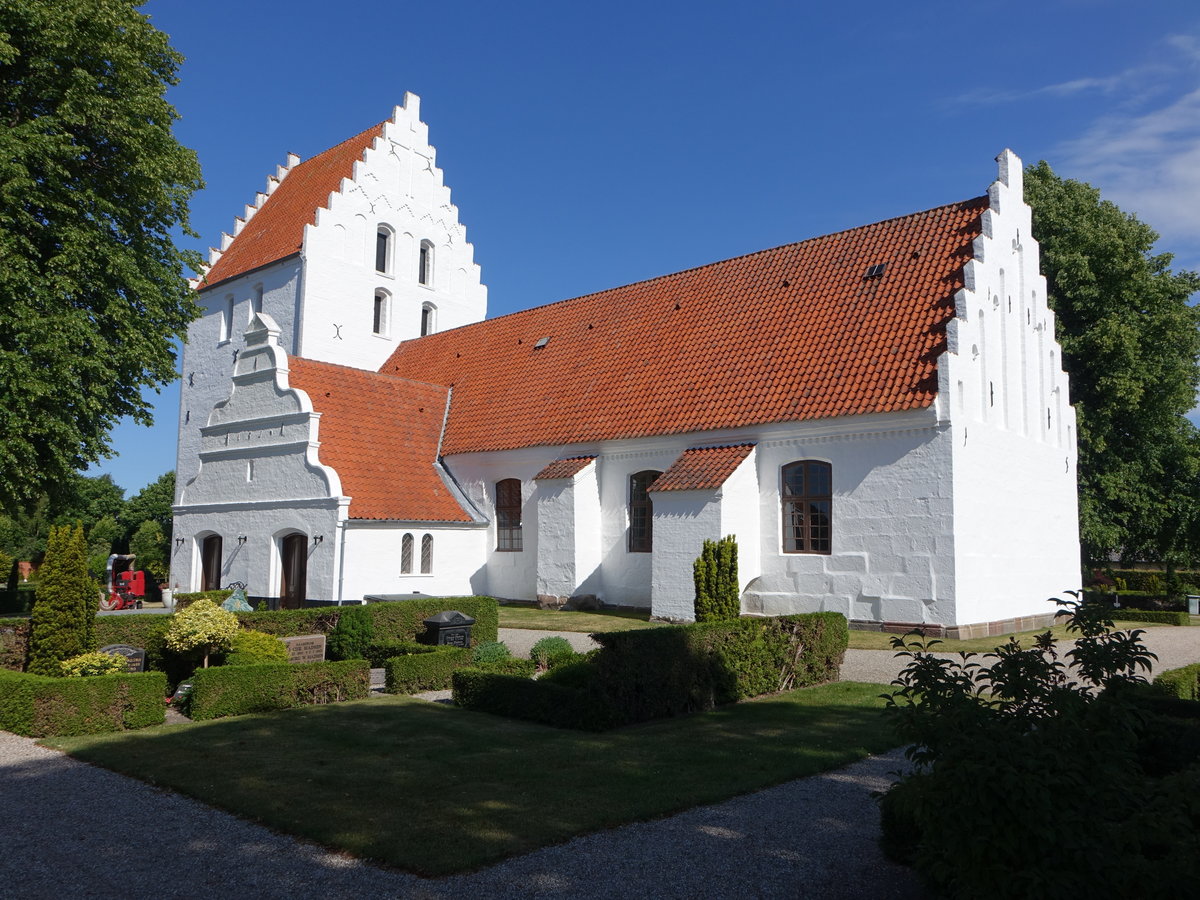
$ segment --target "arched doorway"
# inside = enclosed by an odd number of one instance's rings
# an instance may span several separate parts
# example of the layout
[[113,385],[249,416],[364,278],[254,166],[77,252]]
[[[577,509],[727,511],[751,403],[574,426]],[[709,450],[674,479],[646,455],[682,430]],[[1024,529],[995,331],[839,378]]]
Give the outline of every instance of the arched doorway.
[[281,539],[281,565],[280,609],[296,609],[302,606],[307,593],[307,536],[301,533],[291,533]]
[[200,587],[202,591],[219,590],[221,586],[222,559],[223,551],[221,535],[209,535],[203,539],[201,546],[202,576]]

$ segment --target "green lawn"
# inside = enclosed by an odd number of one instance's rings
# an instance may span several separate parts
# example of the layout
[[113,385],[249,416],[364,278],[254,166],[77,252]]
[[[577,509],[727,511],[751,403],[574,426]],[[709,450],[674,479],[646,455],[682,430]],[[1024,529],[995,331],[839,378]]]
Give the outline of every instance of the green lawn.
[[896,745],[875,684],[835,683],[728,706],[717,711],[596,734],[563,731],[402,697],[389,697],[110,735],[49,739],[44,742],[81,759],[167,787],[246,818],[333,848],[430,876],[468,870],[591,831],[657,817],[837,767]]
[[505,628],[560,631],[586,633],[629,630],[662,627],[663,623],[650,623],[648,612],[605,610],[593,612],[583,612],[544,610],[532,607],[502,605],[499,609],[499,627]]

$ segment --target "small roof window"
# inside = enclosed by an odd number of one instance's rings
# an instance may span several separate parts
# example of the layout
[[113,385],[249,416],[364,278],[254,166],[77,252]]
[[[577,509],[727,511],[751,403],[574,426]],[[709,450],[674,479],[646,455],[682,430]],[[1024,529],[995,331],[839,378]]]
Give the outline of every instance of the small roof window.
[[534,349],[541,349],[545,347],[548,343],[550,339],[549,335],[539,339],[535,344]]
[[877,264],[869,267],[864,276],[864,280],[881,277],[885,273],[886,264]]

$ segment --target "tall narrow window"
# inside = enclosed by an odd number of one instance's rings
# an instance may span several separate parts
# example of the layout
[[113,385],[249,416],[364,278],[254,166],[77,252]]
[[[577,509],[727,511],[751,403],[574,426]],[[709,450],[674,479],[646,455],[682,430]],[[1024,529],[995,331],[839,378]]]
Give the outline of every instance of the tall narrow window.
[[785,465],[782,470],[782,492],[783,549],[785,553],[831,554],[832,477],[830,463],[813,460],[802,460]]
[[628,510],[629,516],[628,547],[629,552],[652,552],[652,532],[653,512],[652,501],[647,489],[662,472],[647,470],[630,476],[629,500]]
[[420,570],[421,574],[431,574],[433,562],[433,536],[427,533],[422,537],[421,551]]
[[216,590],[220,588],[220,584],[222,561],[222,537],[218,535],[210,535],[204,538],[201,548],[202,568],[201,591]]
[[382,226],[377,229],[375,255],[375,270],[380,273],[388,273],[390,269],[391,245],[391,231],[387,228]]
[[414,540],[412,533],[407,533],[402,536],[401,559],[401,574],[412,574]]
[[222,310],[219,325],[219,334],[218,338],[219,342],[223,343],[232,339],[233,314],[234,306],[234,299],[232,295],[228,295],[225,299],[224,306]]
[[496,493],[495,506],[497,529],[497,550],[509,552],[521,551],[523,548],[521,518],[521,482],[517,479],[506,479],[496,483],[495,489]]
[[377,335],[386,336],[388,327],[389,297],[386,291],[379,290],[375,292],[373,304],[373,319],[372,332]]
[[253,320],[254,315],[259,314],[263,312],[263,305],[264,289],[261,284],[255,287],[254,294],[251,305],[250,315],[250,319]]
[[433,333],[435,329],[435,315],[436,309],[433,304],[427,303],[422,305],[420,334],[423,336]]
[[432,284],[433,271],[433,245],[428,241],[422,241],[420,245],[418,265],[418,282],[419,284],[428,286]]

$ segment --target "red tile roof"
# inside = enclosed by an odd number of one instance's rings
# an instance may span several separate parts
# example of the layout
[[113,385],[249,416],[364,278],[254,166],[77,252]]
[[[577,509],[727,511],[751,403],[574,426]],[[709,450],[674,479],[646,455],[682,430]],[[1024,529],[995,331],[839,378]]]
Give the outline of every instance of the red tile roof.
[[351,518],[417,521],[464,522],[472,521],[442,480],[435,466],[448,397],[447,388],[292,356],[290,363],[289,385],[305,391],[321,416],[319,431],[319,460],[339,472],[344,494],[352,498],[349,511]]
[[534,476],[534,480],[567,479],[579,473],[595,460],[596,456],[580,456],[571,458],[555,460],[545,467]]
[[203,278],[199,289],[204,290],[249,271],[298,253],[301,248],[304,226],[315,223],[317,210],[326,206],[330,194],[338,190],[342,179],[351,176],[354,163],[361,159],[375,138],[383,134],[383,122],[293,167]]
[[668,469],[654,481],[648,489],[652,492],[715,489],[721,487],[741,462],[749,456],[755,445],[751,442],[735,445],[688,449],[676,459]]
[[[380,372],[453,386],[453,400],[442,447],[444,454],[568,444],[919,408],[931,405],[936,393],[936,359],[945,349],[945,325],[954,315],[953,295],[963,285],[962,268],[980,231],[985,196],[458,328],[400,344]],[[866,278],[870,266],[885,265],[884,274]]]

